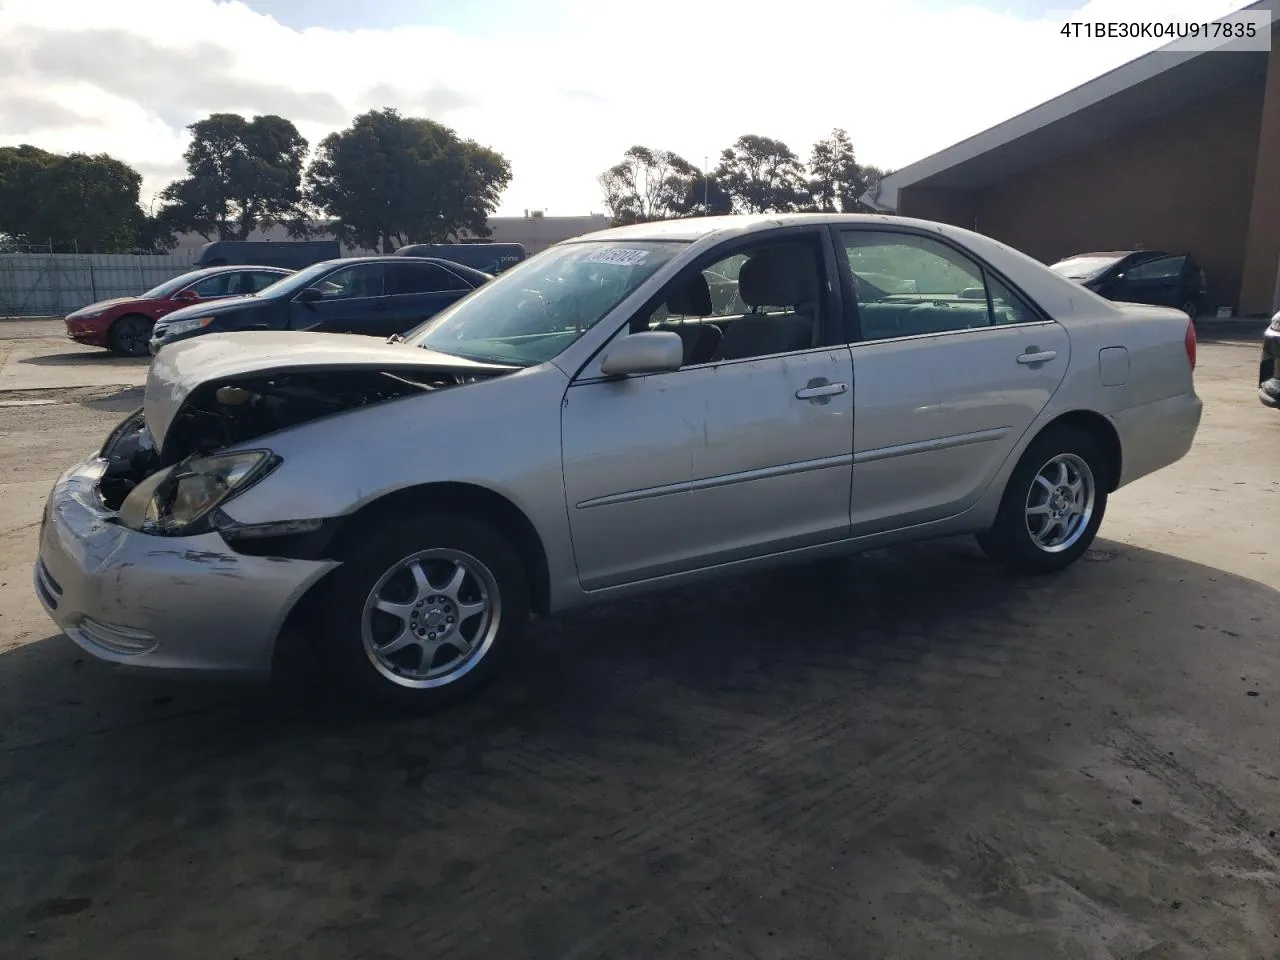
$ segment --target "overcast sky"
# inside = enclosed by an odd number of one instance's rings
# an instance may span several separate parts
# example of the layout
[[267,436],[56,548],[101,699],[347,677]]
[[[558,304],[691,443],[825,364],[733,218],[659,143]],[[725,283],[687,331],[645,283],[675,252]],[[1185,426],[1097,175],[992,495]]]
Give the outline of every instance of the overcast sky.
[[1242,0],[867,0],[642,0],[307,0],[0,0],[0,145],[28,142],[53,151],[107,151],[144,173],[143,204],[182,171],[185,125],[211,112],[277,113],[292,119],[312,144],[365,109],[388,106],[439,121],[506,154],[515,174],[499,214],[542,208],[551,216],[602,211],[596,176],[633,143],[674,150],[699,166],[745,132],[783,139],[801,156],[834,126],[848,129],[862,162],[900,168],[1157,47],[1159,40],[1069,40],[1058,33],[1064,21],[1209,20],[1243,6]]

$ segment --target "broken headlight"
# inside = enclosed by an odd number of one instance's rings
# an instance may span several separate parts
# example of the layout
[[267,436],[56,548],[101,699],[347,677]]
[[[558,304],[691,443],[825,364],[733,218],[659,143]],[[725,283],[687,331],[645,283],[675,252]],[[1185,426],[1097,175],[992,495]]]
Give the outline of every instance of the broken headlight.
[[211,511],[264,476],[281,461],[267,449],[220,453],[190,458],[168,469],[152,475],[135,487],[124,500],[119,512],[119,522],[129,529],[161,535],[187,535],[201,532]]

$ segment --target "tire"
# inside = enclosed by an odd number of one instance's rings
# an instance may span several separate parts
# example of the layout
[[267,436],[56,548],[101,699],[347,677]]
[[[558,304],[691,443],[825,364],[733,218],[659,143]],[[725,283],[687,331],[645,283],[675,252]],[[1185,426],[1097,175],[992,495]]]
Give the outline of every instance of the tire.
[[1188,301],[1181,307],[1182,311],[1188,315],[1192,322],[1198,321],[1199,316],[1199,311],[1198,304],[1193,301]]
[[[993,527],[977,536],[978,544],[988,557],[1017,573],[1047,573],[1065,569],[1081,557],[1093,542],[1105,514],[1111,472],[1101,447],[1087,432],[1066,426],[1047,430],[1029,445],[1009,478]],[[1067,479],[1067,485],[1050,490],[1040,479],[1043,472],[1045,481]],[[1081,483],[1079,497],[1070,492],[1075,482]],[[1073,523],[1070,516],[1078,513],[1078,520]],[[1059,510],[1056,524],[1054,510]]]
[[134,357],[149,355],[149,341],[154,324],[154,320],[139,314],[128,314],[120,317],[112,323],[108,336],[109,349],[118,355]]
[[[390,518],[363,531],[334,576],[323,605],[319,629],[322,658],[336,682],[363,705],[394,713],[426,713],[449,706],[473,694],[493,675],[529,619],[529,579],[518,551],[500,534],[481,520],[465,516],[424,515]],[[373,608],[378,601],[393,612]]]

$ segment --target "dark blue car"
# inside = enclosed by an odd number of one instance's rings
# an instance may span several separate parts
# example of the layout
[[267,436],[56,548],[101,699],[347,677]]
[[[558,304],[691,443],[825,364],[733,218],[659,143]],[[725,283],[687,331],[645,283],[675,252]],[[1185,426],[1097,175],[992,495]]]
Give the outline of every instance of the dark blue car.
[[155,324],[150,342],[152,354],[168,343],[210,333],[255,330],[300,330],[364,334],[385,338],[411,329],[492,278],[489,274],[442,259],[387,256],[337,259],[318,263],[292,274],[252,295],[199,304],[170,313]]

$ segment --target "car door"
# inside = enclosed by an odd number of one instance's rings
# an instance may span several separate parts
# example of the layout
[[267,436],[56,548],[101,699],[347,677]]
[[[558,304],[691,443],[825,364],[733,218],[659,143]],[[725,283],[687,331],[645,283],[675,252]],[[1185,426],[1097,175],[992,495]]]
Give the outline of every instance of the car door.
[[850,510],[852,535],[885,531],[954,516],[973,505],[1061,383],[1069,361],[1070,341],[1065,329],[1041,313],[1010,284],[964,250],[934,235],[904,229],[854,228],[837,229],[844,283],[856,305],[852,352],[856,420]]
[[1146,260],[1128,268],[1118,275],[1114,285],[1117,294],[1112,298],[1120,301],[1180,307],[1184,272],[1187,260],[1185,255],[1173,256],[1163,256]]
[[386,335],[406,332],[432,316],[470,291],[472,287],[460,277],[442,266],[429,262],[415,262],[407,258],[404,262],[391,264],[388,268],[388,284],[390,295],[392,328],[386,330]]
[[586,366],[568,387],[562,409],[563,472],[572,537],[581,584],[590,590],[838,540],[847,536],[853,425],[850,352],[843,338],[833,252],[824,228],[793,228],[727,244],[705,255],[670,284],[617,335],[662,328],[678,333],[685,344],[685,363],[679,371],[614,379],[599,376],[599,358]]
[[386,336],[380,332],[393,325],[389,298],[386,293],[386,265],[380,261],[367,262],[360,261],[339,266],[307,288],[318,292],[318,298],[313,300],[296,296],[290,307],[290,328],[324,332],[372,334]]

